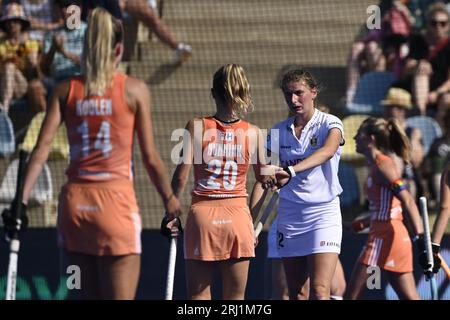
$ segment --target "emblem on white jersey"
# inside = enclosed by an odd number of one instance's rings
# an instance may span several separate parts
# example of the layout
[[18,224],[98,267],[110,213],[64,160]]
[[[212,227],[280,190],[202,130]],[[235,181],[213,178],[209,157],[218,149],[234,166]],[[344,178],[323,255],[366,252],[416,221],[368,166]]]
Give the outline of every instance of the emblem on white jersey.
[[317,136],[312,136],[310,140],[310,142],[311,146],[315,148],[316,146],[317,148],[317,140],[318,140]]

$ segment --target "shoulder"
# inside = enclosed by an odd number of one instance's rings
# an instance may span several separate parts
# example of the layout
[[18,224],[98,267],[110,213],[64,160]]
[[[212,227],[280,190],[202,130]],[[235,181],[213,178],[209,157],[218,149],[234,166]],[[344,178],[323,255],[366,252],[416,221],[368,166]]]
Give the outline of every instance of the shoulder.
[[376,157],[375,162],[377,167],[383,166],[390,165],[394,164],[394,160],[392,158],[385,154],[378,154]]
[[71,82],[74,81],[79,80],[79,77],[75,78],[73,78],[65,80],[56,85],[56,86],[53,93],[54,97],[58,97],[59,100],[64,100],[64,101],[68,98],[70,91],[71,86]]
[[323,122],[328,126],[335,126],[343,128],[343,124],[341,120],[337,116],[330,114],[324,113],[319,111]]
[[187,122],[186,127],[191,127],[193,128],[195,124],[202,123],[203,123],[204,118],[200,117],[195,117],[193,118],[192,118]]
[[386,155],[382,154],[377,156],[375,164],[382,177],[384,177],[387,181],[385,182],[391,182],[399,178],[400,178],[401,174],[400,173],[397,165],[394,159]]
[[145,92],[149,92],[149,88],[145,82],[139,79],[133,77],[127,76],[125,82],[125,88],[128,94],[138,97],[143,93]]
[[190,132],[194,132],[195,128],[195,127],[200,126],[200,127],[203,131],[203,120],[204,118],[199,117],[195,117],[191,119],[186,123],[185,129],[189,131]]
[[260,129],[259,127],[251,123],[247,122],[248,124],[248,129],[250,130],[259,131]]
[[291,124],[293,121],[292,117],[290,117],[273,125],[271,129],[279,129],[277,130],[289,128]]

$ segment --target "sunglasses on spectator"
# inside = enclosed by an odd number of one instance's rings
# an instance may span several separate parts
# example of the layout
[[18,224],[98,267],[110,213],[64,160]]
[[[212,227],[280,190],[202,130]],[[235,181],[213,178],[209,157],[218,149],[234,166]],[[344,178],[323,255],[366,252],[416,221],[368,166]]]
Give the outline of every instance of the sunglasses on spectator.
[[430,26],[431,25],[434,27],[440,26],[443,27],[447,26],[447,25],[449,21],[447,20],[440,20],[442,21],[436,20],[431,20],[430,22]]

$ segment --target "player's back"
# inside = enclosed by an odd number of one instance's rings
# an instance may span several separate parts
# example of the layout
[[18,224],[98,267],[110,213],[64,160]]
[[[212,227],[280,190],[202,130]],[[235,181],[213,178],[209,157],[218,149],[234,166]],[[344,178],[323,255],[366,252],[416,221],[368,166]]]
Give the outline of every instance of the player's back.
[[70,80],[70,87],[66,105],[63,111],[63,117],[66,124],[70,149],[70,163],[67,172],[70,181],[76,180],[89,181],[101,181],[117,179],[132,179],[132,172],[131,168],[133,136],[135,121],[135,114],[126,103],[125,92],[126,75],[119,73],[114,73],[111,87],[107,88],[102,96],[94,95],[85,96],[85,86],[83,77],[75,77]]
[[194,172],[195,182],[193,194],[213,198],[247,197],[246,184],[246,175],[250,161],[249,144],[249,139],[251,139],[251,125],[247,122],[241,119],[232,123],[224,123],[212,117],[207,117],[202,119],[203,124],[202,155],[202,162],[194,165]]

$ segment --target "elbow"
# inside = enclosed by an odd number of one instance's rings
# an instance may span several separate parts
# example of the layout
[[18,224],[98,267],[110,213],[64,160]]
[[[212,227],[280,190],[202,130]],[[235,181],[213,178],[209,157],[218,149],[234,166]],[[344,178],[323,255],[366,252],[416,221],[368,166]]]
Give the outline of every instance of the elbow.
[[325,161],[327,161],[331,159],[332,159],[336,152],[336,150],[325,149],[323,153],[323,155],[325,159]]
[[155,171],[159,170],[160,167],[162,163],[162,160],[156,156],[154,154],[153,156],[149,154],[143,154],[142,156],[142,160],[146,167],[150,169],[152,172]]
[[172,187],[176,186],[183,187],[187,184],[188,180],[188,179],[187,175],[175,175],[173,178],[172,183]]

